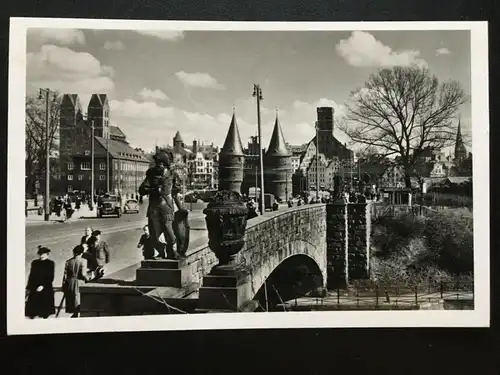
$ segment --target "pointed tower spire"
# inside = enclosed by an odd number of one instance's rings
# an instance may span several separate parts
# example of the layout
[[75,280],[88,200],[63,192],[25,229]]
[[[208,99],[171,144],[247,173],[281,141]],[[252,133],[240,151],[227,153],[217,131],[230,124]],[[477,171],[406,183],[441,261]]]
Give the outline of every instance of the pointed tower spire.
[[237,124],[235,112],[233,107],[233,114],[226,138],[223,146],[219,154],[219,190],[235,191],[239,193],[241,192],[241,185],[243,181],[244,152]]
[[455,146],[455,159],[459,162],[467,158],[467,152],[463,142],[461,131],[461,120],[459,117]]
[[287,156],[292,155],[288,149],[281,127],[278,115],[278,113],[276,113],[275,123],[272,135],[266,155],[278,155]]
[[277,196],[283,200],[287,200],[292,191],[292,180],[291,159],[292,155],[287,146],[281,127],[277,112],[273,131],[269,145],[264,160],[265,167],[266,172],[265,191]]
[[236,118],[234,110],[233,113],[230,125],[223,147],[221,151],[223,151],[228,154],[237,155],[244,155],[243,149]]

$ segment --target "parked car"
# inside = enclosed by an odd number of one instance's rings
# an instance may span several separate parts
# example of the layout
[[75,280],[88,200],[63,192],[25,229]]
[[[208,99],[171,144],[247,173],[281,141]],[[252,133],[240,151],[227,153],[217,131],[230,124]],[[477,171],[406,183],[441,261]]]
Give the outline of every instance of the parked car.
[[131,213],[129,212],[139,213],[139,204],[137,200],[133,199],[128,199],[125,203],[123,210],[123,213]]
[[121,202],[121,198],[116,195],[107,194],[103,194],[98,198],[97,207],[97,217],[99,218],[103,216],[110,215],[121,217],[122,211]]
[[192,192],[187,194],[184,196],[184,202],[187,203],[195,203],[197,202],[199,198],[197,193],[196,192]]
[[219,190],[213,189],[209,189],[211,190],[207,190],[203,191],[200,198],[205,202],[210,202],[211,199],[214,198],[214,197],[218,191]]

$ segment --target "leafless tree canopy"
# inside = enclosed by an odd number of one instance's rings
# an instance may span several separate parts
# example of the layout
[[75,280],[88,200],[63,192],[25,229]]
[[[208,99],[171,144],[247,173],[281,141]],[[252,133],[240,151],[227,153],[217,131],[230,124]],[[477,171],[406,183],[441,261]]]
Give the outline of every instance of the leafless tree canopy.
[[346,105],[346,120],[338,126],[356,143],[361,144],[373,151],[375,149],[380,156],[396,156],[407,175],[411,174],[421,153],[425,148],[438,149],[449,146],[454,142],[456,135],[456,127],[453,122],[461,105],[468,100],[460,84],[455,81],[439,83],[438,79],[425,67],[411,66],[380,70],[370,76],[363,88],[353,92]]
[[[31,191],[37,176],[45,174],[46,146],[45,142],[46,136],[45,126],[46,110],[46,106],[45,97],[39,98],[38,95],[27,95],[25,105],[25,148],[26,180],[26,191]],[[56,150],[58,143],[61,97],[57,94],[50,93],[49,98],[49,145],[51,154]]]

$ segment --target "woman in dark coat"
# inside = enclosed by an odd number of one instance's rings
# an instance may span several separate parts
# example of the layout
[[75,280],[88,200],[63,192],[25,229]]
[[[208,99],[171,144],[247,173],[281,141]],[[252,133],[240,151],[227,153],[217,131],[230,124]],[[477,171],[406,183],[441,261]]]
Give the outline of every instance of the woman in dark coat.
[[55,313],[55,307],[53,283],[54,279],[55,263],[48,258],[50,251],[48,248],[39,246],[38,253],[39,259],[34,260],[31,264],[31,268],[26,289],[28,294],[26,305],[26,316],[32,319],[38,316],[45,319]]
[[80,294],[79,287],[91,279],[88,273],[87,262],[82,256],[84,249],[82,245],[78,245],[73,250],[73,258],[66,261],[63,279],[62,288],[65,299],[66,312],[74,315],[70,317],[75,318],[79,316],[80,308]]

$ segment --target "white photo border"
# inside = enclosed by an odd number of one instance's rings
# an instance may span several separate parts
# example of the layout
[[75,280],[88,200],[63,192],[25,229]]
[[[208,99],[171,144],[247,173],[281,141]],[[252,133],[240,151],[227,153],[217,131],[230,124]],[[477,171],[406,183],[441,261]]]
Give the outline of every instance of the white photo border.
[[[490,280],[489,251],[490,247],[489,178],[488,22],[259,22],[159,21],[84,19],[11,18],[10,29],[9,74],[8,151],[7,228],[7,330],[9,335],[129,331],[193,330],[210,329],[297,328],[398,327],[490,327]],[[24,298],[25,236],[19,234],[20,228],[25,228],[24,205],[24,151],[25,97],[26,85],[26,30],[33,27],[123,30],[171,30],[268,31],[291,30],[339,31],[442,30],[470,30],[471,56],[471,101],[473,166],[474,236],[474,286],[475,310],[407,311],[347,311],[313,312],[272,312],[264,314],[245,313],[223,314],[193,314],[65,319],[27,320],[24,315]]]

